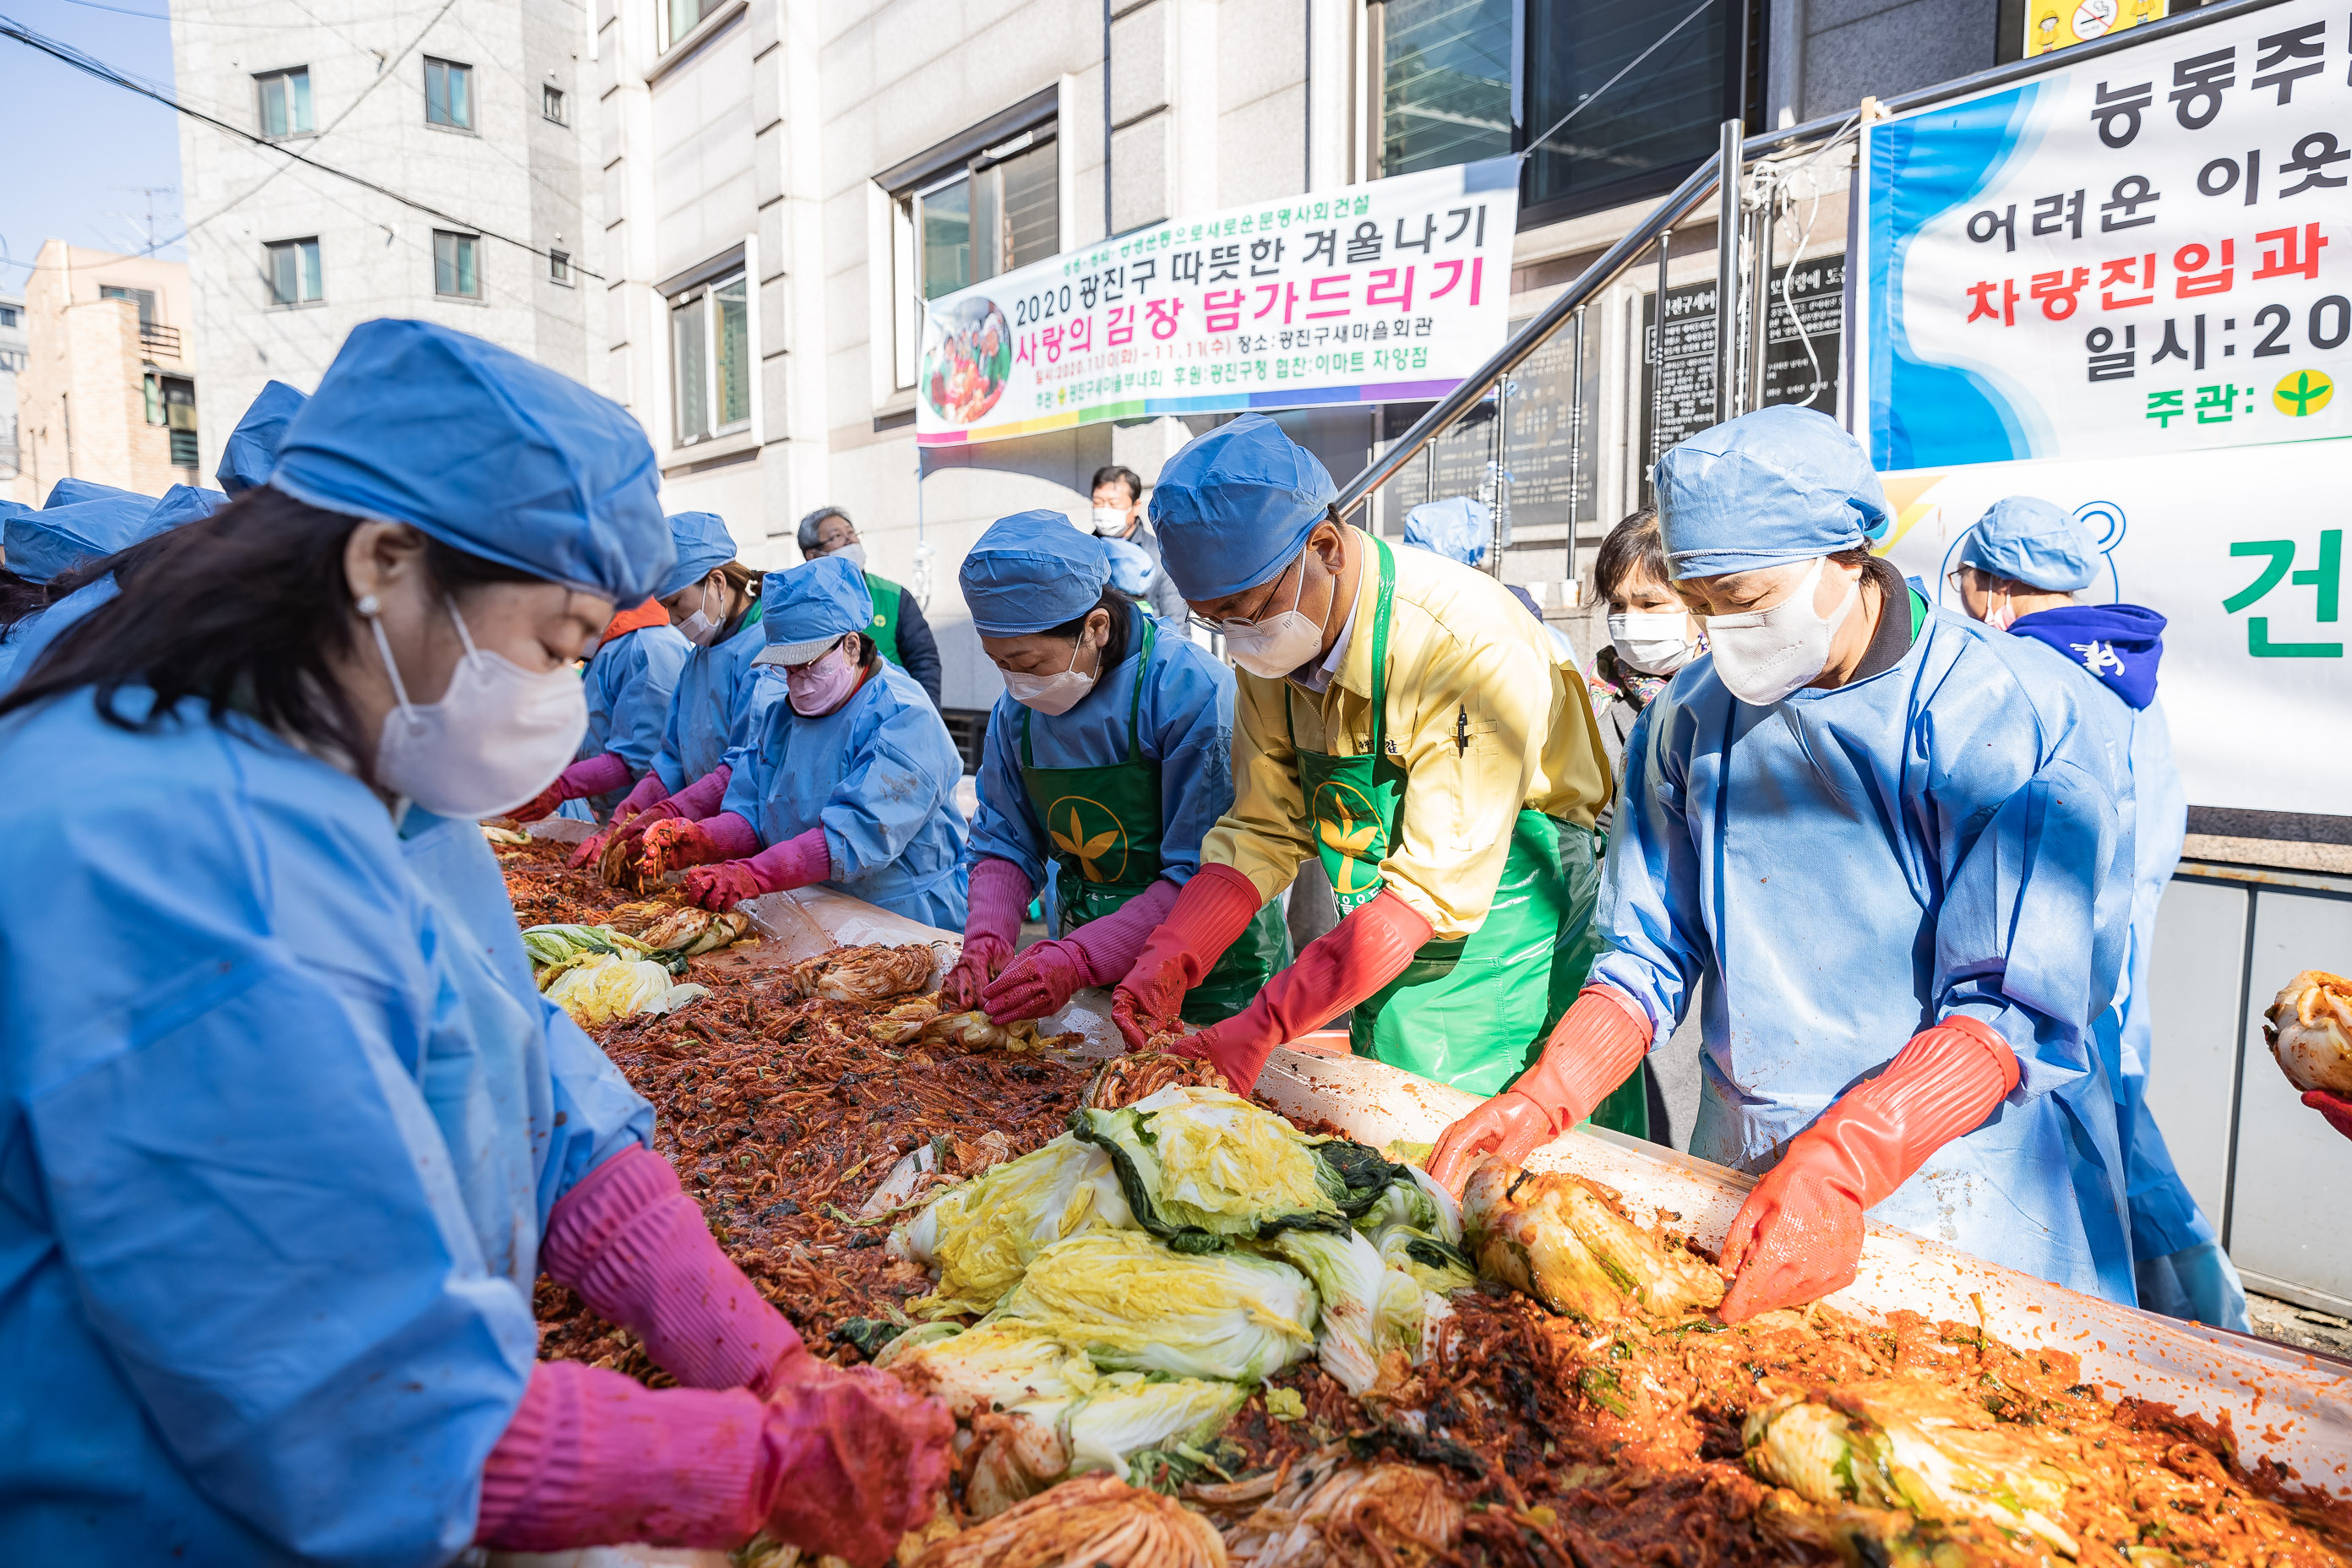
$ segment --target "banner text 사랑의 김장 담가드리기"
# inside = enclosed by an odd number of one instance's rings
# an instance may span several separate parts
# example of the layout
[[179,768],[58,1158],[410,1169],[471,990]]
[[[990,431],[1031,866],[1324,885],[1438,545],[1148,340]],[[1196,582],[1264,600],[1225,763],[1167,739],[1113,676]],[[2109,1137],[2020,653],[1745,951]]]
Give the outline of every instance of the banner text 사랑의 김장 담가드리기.
[[1203,217],[1164,223],[1034,263],[928,302],[917,384],[918,440],[929,446],[1000,439],[1103,420],[1174,414],[1441,397],[1504,343],[1517,201],[1517,160],[1504,158],[1397,176],[1335,192],[1251,204]]

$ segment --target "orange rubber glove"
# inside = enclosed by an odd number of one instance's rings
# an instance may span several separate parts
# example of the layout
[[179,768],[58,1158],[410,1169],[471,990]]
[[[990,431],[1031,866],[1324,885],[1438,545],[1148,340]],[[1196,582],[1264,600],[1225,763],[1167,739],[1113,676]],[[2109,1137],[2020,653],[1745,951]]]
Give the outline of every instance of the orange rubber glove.
[[1427,1168],[1432,1177],[1457,1194],[1472,1163],[1490,1152],[1515,1164],[1581,1121],[1638,1067],[1654,1037],[1648,1017],[1635,1002],[1612,987],[1596,984],[1585,987],[1555,1027],[1537,1062],[1515,1084],[1447,1126],[1433,1148]]
[[2323,1090],[2311,1090],[2302,1095],[2302,1102],[2307,1107],[2319,1112],[2336,1131],[2347,1139],[2352,1139],[2352,1096],[2338,1095]]
[[1274,1047],[1314,1030],[1331,1018],[1366,1000],[1406,969],[1415,951],[1430,939],[1431,925],[1391,890],[1383,890],[1297,954],[1294,962],[1270,980],[1242,1012],[1171,1047],[1177,1053],[1212,1061],[1238,1093],[1249,1093]]
[[1202,863],[1185,885],[1165,921],[1151,931],[1136,961],[1114,991],[1114,1019],[1132,1049],[1142,1050],[1151,1034],[1179,1027],[1178,1014],[1185,995],[1211,970],[1265,904],[1253,880],[1229,865]]
[[1996,1030],[1972,1017],[1954,1014],[1914,1037],[1879,1075],[1850,1089],[1791,1142],[1780,1163],[1763,1176],[1733,1221],[1721,1257],[1721,1269],[1733,1282],[1719,1312],[1725,1322],[1738,1322],[1769,1310],[1815,1301],[1853,1282],[1863,1243],[1863,1212],[1900,1187],[1942,1144],[1977,1129],[2020,1081],[2021,1070],[2012,1048]]

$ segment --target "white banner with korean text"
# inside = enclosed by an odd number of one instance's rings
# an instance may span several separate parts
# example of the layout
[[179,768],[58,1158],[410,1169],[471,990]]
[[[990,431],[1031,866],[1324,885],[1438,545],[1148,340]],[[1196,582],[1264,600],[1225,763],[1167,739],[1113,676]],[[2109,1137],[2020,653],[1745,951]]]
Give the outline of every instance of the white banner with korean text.
[[1856,425],[1881,469],[1909,469],[2011,459],[2154,454],[2345,436],[2352,425],[2336,386],[2352,368],[2352,34],[2341,5],[2294,0],[2066,66],[2061,56],[2047,75],[1869,126],[1865,134]]
[[928,447],[993,440],[1100,421],[1172,414],[1439,398],[1481,364],[1506,341],[1518,161],[1502,158],[1378,180],[1329,194],[1265,202],[1150,227],[1034,263],[928,302],[917,388],[918,441]]

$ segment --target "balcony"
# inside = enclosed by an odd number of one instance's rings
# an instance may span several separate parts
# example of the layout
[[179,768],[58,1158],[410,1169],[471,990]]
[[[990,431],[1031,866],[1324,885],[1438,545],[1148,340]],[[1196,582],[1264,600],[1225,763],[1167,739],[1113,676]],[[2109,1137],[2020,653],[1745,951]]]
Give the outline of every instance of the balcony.
[[140,326],[140,338],[142,347],[163,357],[176,360],[182,358],[182,337],[179,329],[143,321]]

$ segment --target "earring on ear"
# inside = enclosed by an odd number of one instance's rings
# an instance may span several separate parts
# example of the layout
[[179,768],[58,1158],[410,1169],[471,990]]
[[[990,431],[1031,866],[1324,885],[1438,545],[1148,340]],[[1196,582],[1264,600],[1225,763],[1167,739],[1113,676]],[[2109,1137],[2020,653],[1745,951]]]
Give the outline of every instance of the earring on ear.
[[355,610],[364,617],[373,618],[380,613],[380,605],[374,595],[369,594],[361,596],[355,603]]

